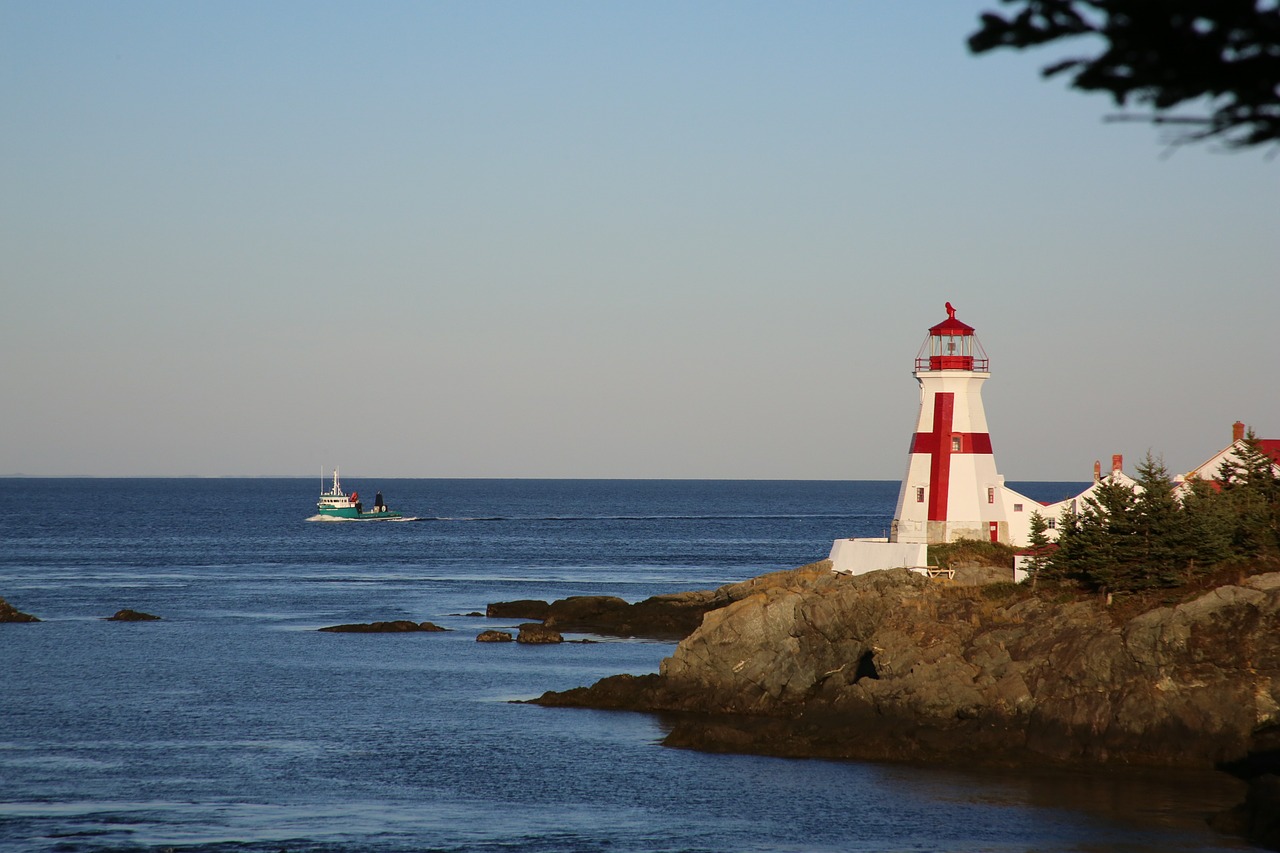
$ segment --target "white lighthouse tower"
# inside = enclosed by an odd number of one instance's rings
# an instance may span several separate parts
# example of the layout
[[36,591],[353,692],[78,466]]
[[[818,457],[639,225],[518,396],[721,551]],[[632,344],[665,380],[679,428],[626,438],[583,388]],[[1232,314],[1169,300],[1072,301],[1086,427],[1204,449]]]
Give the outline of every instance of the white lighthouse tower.
[[936,544],[963,538],[1010,542],[1002,477],[997,472],[981,396],[981,386],[989,377],[989,360],[974,333],[974,328],[956,319],[956,310],[947,302],[947,319],[932,327],[916,359],[914,375],[920,386],[920,409],[906,473],[901,486],[889,538],[891,542]]

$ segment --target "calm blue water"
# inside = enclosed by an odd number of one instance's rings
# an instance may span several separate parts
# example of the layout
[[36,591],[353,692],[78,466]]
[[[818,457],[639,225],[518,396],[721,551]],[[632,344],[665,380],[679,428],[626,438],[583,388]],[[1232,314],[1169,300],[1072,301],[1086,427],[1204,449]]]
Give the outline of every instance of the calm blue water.
[[[380,488],[392,507],[425,520],[401,523],[311,523],[319,480],[0,479],[0,596],[47,621],[34,625],[0,625],[0,850],[419,851],[1201,850],[1238,848],[1203,828],[1203,813],[1233,800],[1240,789],[1220,775],[1011,774],[705,754],[663,748],[663,722],[645,715],[542,708],[509,703],[620,672],[655,672],[671,644],[620,640],[546,647],[476,644],[479,631],[512,624],[469,615],[493,601],[608,592],[634,601],[661,592],[705,588],[824,558],[834,537],[882,534],[893,511],[896,482],[346,480],[369,497]],[[454,630],[440,635],[333,635],[314,630],[329,624],[399,618],[433,621]],[[124,606],[160,615],[161,623],[114,623],[102,620]],[[1068,484],[1019,484],[1032,498],[1055,499],[1073,491]]]

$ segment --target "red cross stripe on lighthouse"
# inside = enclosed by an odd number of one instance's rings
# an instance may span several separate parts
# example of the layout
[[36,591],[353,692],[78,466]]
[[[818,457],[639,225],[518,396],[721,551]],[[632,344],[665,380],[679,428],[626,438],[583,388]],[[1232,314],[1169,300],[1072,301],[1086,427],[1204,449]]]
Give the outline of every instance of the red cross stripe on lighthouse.
[[930,454],[929,496],[928,501],[928,521],[945,521],[947,517],[951,456],[955,454],[993,454],[989,433],[974,433],[956,432],[952,430],[954,415],[954,392],[939,392],[934,394],[933,419],[933,430],[929,433],[915,433],[911,453]]

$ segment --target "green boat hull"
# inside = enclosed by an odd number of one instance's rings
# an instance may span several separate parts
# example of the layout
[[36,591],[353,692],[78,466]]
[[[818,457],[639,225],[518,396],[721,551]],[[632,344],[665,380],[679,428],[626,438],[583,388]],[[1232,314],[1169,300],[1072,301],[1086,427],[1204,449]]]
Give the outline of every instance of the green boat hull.
[[387,520],[401,518],[401,513],[388,510],[360,512],[355,507],[333,508],[323,507],[318,509],[318,513],[321,517],[348,520]]

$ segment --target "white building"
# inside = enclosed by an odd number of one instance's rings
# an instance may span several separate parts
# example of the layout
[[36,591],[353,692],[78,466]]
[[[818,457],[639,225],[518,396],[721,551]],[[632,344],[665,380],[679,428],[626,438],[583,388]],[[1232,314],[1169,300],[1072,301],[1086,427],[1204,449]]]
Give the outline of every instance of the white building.
[[[1087,501],[1105,484],[1119,483],[1135,491],[1139,488],[1136,481],[1123,472],[1123,456],[1115,453],[1112,457],[1112,468],[1106,475],[1102,475],[1100,463],[1094,462],[1094,483],[1077,495],[1054,503],[1044,505],[1036,504],[1031,508],[1045,518],[1049,527],[1047,535],[1050,540],[1057,539],[1056,527],[1057,522],[1067,510],[1078,513],[1084,509]],[[1030,531],[1030,512],[1026,518],[1019,520],[1024,522],[1024,527],[1019,531],[1020,535],[1014,544],[1023,546],[1029,543]]]
[[[920,387],[920,408],[889,536],[884,539],[841,539],[834,542],[829,556],[835,571],[854,574],[901,566],[926,572],[927,545],[969,539],[1003,543],[1020,548],[1029,545],[1031,516],[1038,511],[1048,524],[1047,538],[1057,539],[1057,522],[1068,508],[1078,513],[1102,484],[1118,482],[1135,489],[1137,483],[1123,472],[1123,457],[1114,454],[1110,472],[1103,476],[1100,463],[1095,463],[1093,484],[1074,497],[1046,505],[1008,488],[997,470],[981,396],[982,385],[990,376],[989,361],[972,327],[956,319],[954,308],[947,302],[947,319],[931,327],[915,361],[914,375]],[[1244,442],[1245,424],[1234,423],[1232,443],[1193,470],[1174,479],[1180,486],[1192,477],[1215,481],[1220,464],[1238,453]],[[1274,460],[1276,474],[1280,477],[1280,440],[1259,440],[1259,447]]]
[[[1174,477],[1180,491],[1186,488],[1184,484],[1194,478],[1206,481],[1216,481],[1221,466],[1225,461],[1240,462],[1239,451],[1245,446],[1246,426],[1242,421],[1236,421],[1232,426],[1232,442],[1207,460],[1184,474]],[[1257,443],[1259,448],[1273,460],[1273,472],[1280,477],[1280,439],[1258,439]]]

